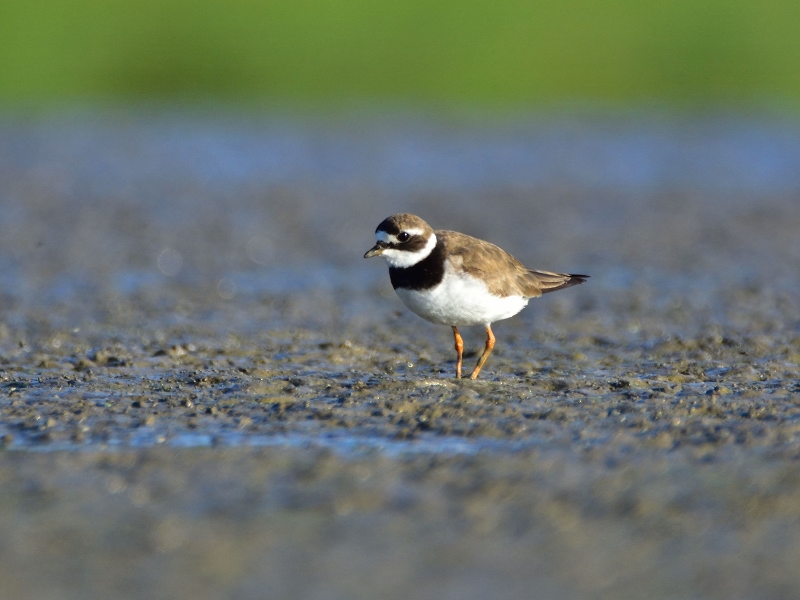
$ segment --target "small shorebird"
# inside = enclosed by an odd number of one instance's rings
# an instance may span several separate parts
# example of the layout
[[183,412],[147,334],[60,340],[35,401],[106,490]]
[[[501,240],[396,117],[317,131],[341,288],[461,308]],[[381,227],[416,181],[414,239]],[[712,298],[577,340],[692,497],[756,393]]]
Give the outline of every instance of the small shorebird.
[[491,327],[493,322],[512,317],[521,311],[530,299],[551,292],[584,283],[589,276],[527,269],[517,259],[493,244],[458,232],[432,229],[421,217],[406,213],[390,216],[376,227],[376,243],[363,257],[383,256],[388,264],[392,285],[404,304],[416,314],[431,322],[452,327],[457,355],[456,376],[461,379],[463,351],[463,341],[457,326],[484,325],[487,333],[485,348],[470,376],[475,380],[496,343]]

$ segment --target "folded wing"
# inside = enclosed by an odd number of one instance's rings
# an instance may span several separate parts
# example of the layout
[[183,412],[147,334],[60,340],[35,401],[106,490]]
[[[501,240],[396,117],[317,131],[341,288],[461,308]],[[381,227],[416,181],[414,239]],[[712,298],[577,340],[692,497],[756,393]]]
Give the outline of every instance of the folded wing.
[[491,243],[461,233],[450,231],[436,231],[437,238],[445,247],[450,262],[472,276],[481,278],[485,281],[490,292],[502,297],[513,295],[519,295],[530,298],[583,283],[588,279],[588,275],[566,274],[528,269],[513,256]]

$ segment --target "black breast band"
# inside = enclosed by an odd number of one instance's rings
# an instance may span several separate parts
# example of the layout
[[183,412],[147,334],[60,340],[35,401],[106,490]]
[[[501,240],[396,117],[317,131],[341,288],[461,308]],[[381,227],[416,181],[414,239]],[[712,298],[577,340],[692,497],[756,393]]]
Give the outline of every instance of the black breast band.
[[443,280],[445,265],[444,247],[439,239],[431,253],[424,259],[412,266],[403,268],[393,267],[389,269],[391,282],[394,289],[400,288],[414,290],[423,290],[435,287]]

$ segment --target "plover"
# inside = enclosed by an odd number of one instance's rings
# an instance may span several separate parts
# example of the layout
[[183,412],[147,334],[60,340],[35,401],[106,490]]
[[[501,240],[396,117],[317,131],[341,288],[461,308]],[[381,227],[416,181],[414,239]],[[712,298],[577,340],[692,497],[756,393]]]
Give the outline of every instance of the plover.
[[434,230],[420,217],[406,213],[389,216],[376,227],[376,243],[363,257],[383,256],[388,263],[391,283],[404,304],[416,314],[433,323],[452,326],[457,354],[456,377],[461,378],[463,351],[463,342],[458,326],[484,325],[487,335],[485,348],[469,378],[476,379],[496,342],[490,324],[516,315],[526,306],[530,298],[584,283],[588,275],[568,274],[528,269],[512,256],[494,244],[454,231]]

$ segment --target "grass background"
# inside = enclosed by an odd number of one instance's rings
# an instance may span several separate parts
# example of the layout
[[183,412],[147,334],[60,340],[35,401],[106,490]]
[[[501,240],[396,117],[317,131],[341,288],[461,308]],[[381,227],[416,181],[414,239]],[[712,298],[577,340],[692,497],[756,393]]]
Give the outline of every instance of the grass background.
[[21,105],[79,100],[179,99],[330,103],[355,101],[457,103],[496,106],[558,103],[568,101],[760,104],[767,101],[798,105],[800,92],[800,2],[793,0],[673,0],[669,2],[630,0],[398,0],[201,0],[191,3],[175,0],[2,0],[0,7],[0,103]]

